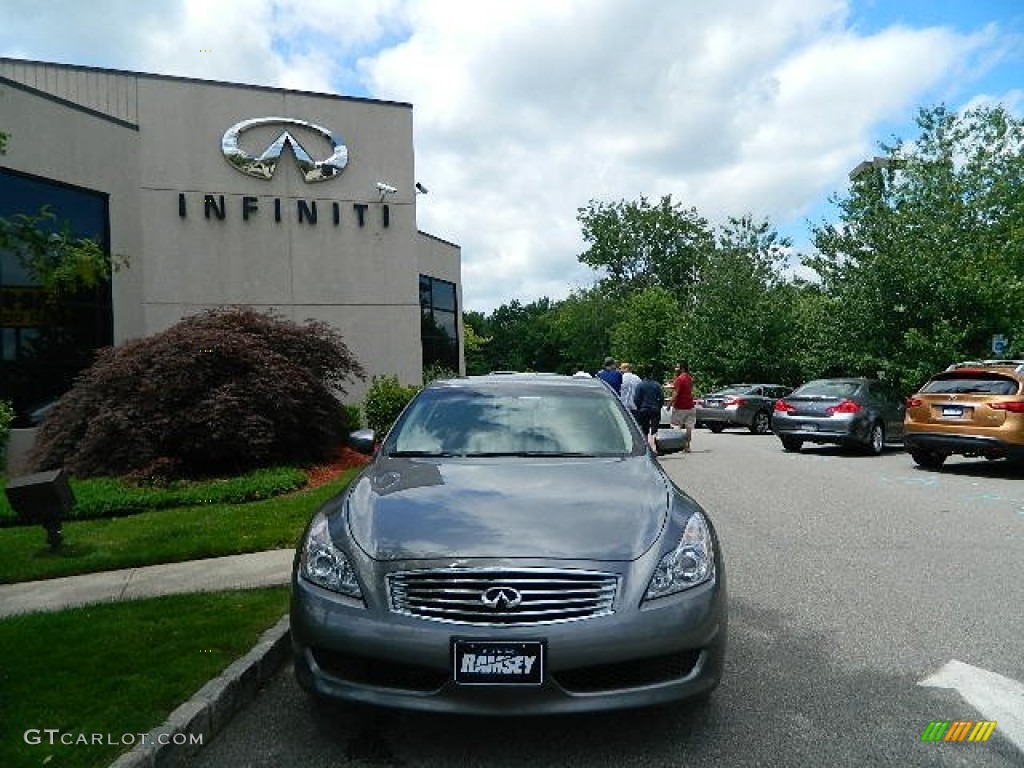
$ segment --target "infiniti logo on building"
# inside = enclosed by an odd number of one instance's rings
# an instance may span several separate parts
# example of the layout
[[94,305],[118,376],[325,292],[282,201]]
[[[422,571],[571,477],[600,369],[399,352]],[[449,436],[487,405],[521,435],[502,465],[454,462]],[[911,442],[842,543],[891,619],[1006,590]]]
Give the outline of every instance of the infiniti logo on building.
[[[280,117],[266,117],[244,120],[230,127],[222,136],[222,151],[228,163],[241,172],[262,179],[270,179],[274,174],[285,146],[289,146],[307,184],[332,179],[344,169],[348,161],[348,151],[342,137],[323,127],[306,121]],[[315,160],[288,130],[283,131],[257,158],[239,147],[240,135],[251,128],[276,125],[298,127],[320,135],[329,142],[332,154],[324,160]]]
[[522,601],[522,594],[517,590],[510,587],[490,587],[481,594],[481,602],[489,608],[496,609],[510,609],[518,607]]

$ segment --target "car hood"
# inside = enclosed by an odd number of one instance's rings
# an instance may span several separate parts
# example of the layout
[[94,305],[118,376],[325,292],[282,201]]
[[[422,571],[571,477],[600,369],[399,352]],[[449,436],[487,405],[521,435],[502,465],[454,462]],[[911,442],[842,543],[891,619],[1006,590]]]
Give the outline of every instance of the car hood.
[[356,544],[375,560],[397,560],[436,558],[523,558],[615,560],[635,560],[653,545],[666,522],[670,485],[648,456],[618,459],[394,459],[380,456],[360,475],[349,492],[346,505],[350,532]]

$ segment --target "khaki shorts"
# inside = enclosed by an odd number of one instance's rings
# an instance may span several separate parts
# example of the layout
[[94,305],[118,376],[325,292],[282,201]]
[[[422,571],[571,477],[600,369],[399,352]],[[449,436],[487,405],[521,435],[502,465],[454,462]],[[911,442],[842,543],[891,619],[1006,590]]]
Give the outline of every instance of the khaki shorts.
[[670,422],[673,426],[694,428],[696,421],[696,413],[695,409],[673,409]]

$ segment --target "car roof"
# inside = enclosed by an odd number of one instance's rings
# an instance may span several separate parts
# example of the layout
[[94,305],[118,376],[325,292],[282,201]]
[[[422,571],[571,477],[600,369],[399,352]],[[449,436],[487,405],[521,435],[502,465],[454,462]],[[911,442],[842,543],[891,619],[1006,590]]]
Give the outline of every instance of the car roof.
[[612,392],[601,379],[593,377],[584,378],[545,372],[530,372],[496,371],[488,374],[438,380],[431,383],[429,388],[462,388],[466,389],[511,386],[588,388]]

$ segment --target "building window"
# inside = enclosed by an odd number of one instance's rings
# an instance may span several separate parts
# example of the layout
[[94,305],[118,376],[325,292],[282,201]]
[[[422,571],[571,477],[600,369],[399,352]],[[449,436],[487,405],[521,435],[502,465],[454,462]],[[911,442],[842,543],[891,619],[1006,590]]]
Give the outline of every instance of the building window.
[[[29,413],[36,407],[59,397],[70,388],[76,375],[91,364],[95,350],[113,344],[113,321],[110,282],[62,298],[57,305],[49,304],[40,287],[26,272],[16,254],[0,251],[0,398],[13,402],[17,418],[16,425],[26,426]],[[57,231],[67,230],[73,237],[95,239],[109,255],[108,195],[102,193],[0,168],[0,217],[6,218],[19,214],[37,216],[44,205],[49,206],[56,218],[41,225]]]
[[441,366],[459,372],[459,355],[458,314],[456,287],[454,283],[420,274],[419,280],[421,315],[421,338],[424,367]]

